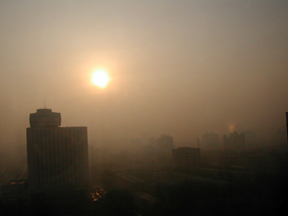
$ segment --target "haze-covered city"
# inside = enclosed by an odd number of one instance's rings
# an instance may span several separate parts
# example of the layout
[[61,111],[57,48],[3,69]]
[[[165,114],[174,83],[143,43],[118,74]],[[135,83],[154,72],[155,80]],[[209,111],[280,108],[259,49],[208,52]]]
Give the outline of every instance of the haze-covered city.
[[287,149],[288,95],[288,2],[284,0],[275,1],[223,0],[212,1],[180,0],[131,1],[69,0],[54,1],[18,0],[0,0],[0,214],[5,215],[195,215],[221,214],[250,215],[257,213],[280,213],[284,208],[285,202],[282,198],[287,191],[288,169]]

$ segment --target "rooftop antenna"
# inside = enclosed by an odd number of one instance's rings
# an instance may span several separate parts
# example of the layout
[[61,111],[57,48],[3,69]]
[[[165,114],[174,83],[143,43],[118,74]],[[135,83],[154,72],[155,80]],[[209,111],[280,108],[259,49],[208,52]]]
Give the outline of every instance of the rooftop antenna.
[[43,105],[43,109],[44,109],[48,108],[46,106],[46,95],[44,98]]

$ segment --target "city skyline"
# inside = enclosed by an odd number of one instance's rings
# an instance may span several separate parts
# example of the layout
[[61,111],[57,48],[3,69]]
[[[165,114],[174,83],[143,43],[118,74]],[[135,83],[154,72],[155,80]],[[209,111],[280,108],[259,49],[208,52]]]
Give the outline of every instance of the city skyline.
[[286,208],[284,199],[288,190],[288,0],[131,0],[63,0],[59,1],[43,0],[0,0],[0,215],[137,215],[149,216],[154,215],[250,215],[268,213],[281,214]]
[[[143,133],[155,138],[166,132],[179,141],[190,141],[208,132],[214,132],[222,135],[234,130],[240,132],[251,129],[261,136],[268,138],[279,129],[285,131],[285,115],[288,105],[287,67],[288,5],[287,1],[216,1],[158,1],[152,2],[140,1],[136,2],[128,1],[119,2],[105,1],[10,1],[2,0],[0,10],[1,47],[0,56],[0,120],[0,140],[3,146],[25,143],[25,129],[28,125],[27,113],[41,107],[44,101],[48,108],[65,113],[62,125],[88,125],[90,137],[96,139],[100,136],[116,138],[140,137]],[[99,89],[91,84],[91,73],[98,68],[104,68],[112,79],[105,89]]]

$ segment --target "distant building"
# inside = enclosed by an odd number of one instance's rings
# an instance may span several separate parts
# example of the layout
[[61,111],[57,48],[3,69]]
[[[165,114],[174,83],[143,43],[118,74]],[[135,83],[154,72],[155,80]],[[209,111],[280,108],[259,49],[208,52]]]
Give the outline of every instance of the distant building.
[[182,168],[188,168],[196,166],[200,164],[200,148],[182,147],[180,147],[180,148],[172,150],[172,156],[177,167]]
[[202,136],[203,144],[204,147],[210,150],[214,150],[219,148],[220,144],[220,140],[219,135],[212,132],[213,133],[207,133]]
[[174,147],[174,141],[172,136],[164,134],[165,135],[163,135],[157,139],[156,148],[159,152],[171,152],[171,151]]
[[239,134],[235,131],[234,133],[230,133],[229,136],[225,135],[223,137],[224,148],[227,150],[241,151],[245,149],[246,145],[245,144],[245,137],[244,133]]
[[35,193],[49,194],[64,191],[87,190],[89,183],[88,149],[87,136],[87,127],[58,127],[61,123],[61,117],[60,113],[55,113],[50,109],[38,109],[36,113],[30,114],[30,128],[27,128],[27,148],[29,191]]

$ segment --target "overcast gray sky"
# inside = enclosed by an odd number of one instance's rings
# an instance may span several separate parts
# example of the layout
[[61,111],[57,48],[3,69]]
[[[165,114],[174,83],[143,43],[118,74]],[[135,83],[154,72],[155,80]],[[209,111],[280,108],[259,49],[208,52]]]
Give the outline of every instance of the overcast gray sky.
[[[137,137],[147,133],[151,136],[158,136],[163,133],[169,133],[177,140],[190,140],[207,132],[227,133],[233,124],[236,131],[253,130],[261,134],[278,129],[285,129],[285,113],[288,109],[288,0],[257,0],[212,0],[208,1],[163,0],[127,1],[77,0],[40,1],[32,0],[0,0],[0,119],[1,139],[3,143],[25,142],[25,128],[29,126],[29,113],[34,112],[46,102],[46,106],[56,112],[62,112],[62,126],[89,126],[89,138],[98,138],[102,136],[113,138]],[[111,80],[106,89],[99,89],[91,84],[91,72],[97,68],[105,68],[108,72]]]

